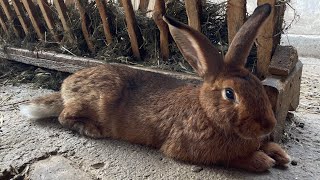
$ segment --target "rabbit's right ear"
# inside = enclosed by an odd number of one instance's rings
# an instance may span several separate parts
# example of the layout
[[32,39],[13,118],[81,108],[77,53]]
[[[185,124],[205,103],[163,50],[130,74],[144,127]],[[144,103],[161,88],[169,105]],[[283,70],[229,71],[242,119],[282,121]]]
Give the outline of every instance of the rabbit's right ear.
[[203,34],[194,29],[171,18],[167,16],[163,16],[163,20],[168,24],[170,32],[177,45],[184,57],[197,73],[203,78],[210,81],[215,79],[216,76],[221,70],[223,66],[223,59],[219,52]]

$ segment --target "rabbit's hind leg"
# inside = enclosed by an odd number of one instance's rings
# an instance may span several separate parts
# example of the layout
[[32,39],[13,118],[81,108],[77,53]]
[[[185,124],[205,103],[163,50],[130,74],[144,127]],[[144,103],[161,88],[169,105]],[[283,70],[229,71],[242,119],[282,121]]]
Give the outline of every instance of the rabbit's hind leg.
[[69,102],[64,105],[64,108],[59,117],[59,122],[65,127],[69,128],[78,132],[83,135],[94,138],[102,138],[104,137],[102,132],[100,131],[102,130],[99,124],[95,119],[97,119],[96,113],[87,106],[86,104],[82,103]]

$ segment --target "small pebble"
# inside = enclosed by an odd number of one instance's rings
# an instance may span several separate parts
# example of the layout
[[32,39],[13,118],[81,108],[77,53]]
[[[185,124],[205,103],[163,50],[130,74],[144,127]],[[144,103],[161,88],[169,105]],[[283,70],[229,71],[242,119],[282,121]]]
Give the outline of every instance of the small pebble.
[[301,128],[304,128],[305,124],[303,123],[299,123],[297,126]]
[[292,160],[291,163],[294,167],[295,166],[297,165],[297,161],[296,160]]
[[105,164],[104,162],[98,162],[100,163],[96,163],[90,166],[96,169],[98,169],[102,168]]
[[198,166],[194,166],[191,168],[192,172],[196,172],[197,173],[202,171],[204,169],[202,167]]

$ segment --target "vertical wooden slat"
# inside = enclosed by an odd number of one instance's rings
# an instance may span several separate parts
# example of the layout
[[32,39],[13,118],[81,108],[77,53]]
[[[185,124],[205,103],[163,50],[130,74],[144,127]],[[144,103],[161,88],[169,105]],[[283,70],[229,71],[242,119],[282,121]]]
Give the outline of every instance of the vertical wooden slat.
[[95,48],[93,43],[91,39],[91,36],[88,30],[88,27],[86,19],[86,14],[85,10],[82,5],[80,1],[81,0],[75,0],[77,9],[78,9],[80,15],[81,25],[82,31],[87,44],[89,49],[92,53],[95,53]]
[[64,31],[64,37],[68,39],[68,40],[71,44],[76,43],[73,33],[70,27],[72,27],[67,19],[67,9],[66,5],[63,0],[54,0],[53,3],[56,8],[56,9],[58,13],[60,21],[61,20]]
[[14,32],[17,37],[22,37],[23,35],[22,31],[20,30],[18,26],[21,24],[17,21],[13,21],[15,20],[15,13],[12,11],[8,1],[6,0],[2,0],[1,2],[0,0],[1,6],[2,7],[7,18]]
[[139,9],[144,12],[145,10],[146,12],[148,7],[149,1],[149,0],[140,0],[140,2]]
[[110,44],[112,43],[112,35],[110,31],[109,23],[105,7],[105,4],[103,0],[96,0],[96,4],[99,11],[100,16],[102,21],[104,32],[106,39],[107,43]]
[[228,40],[229,44],[231,43],[234,37],[240,28],[244,23],[246,19],[246,0],[228,0],[227,5],[227,16],[228,34]]
[[[258,57],[257,66],[257,74],[260,79],[264,79],[269,73],[268,70],[272,55],[274,50],[280,41],[280,35],[276,37],[273,36],[279,32],[276,32],[277,26],[280,26],[282,23],[284,12],[284,8],[281,8],[281,11],[279,11],[279,7],[277,6],[276,5],[277,0],[258,0],[258,5],[265,4],[263,3],[268,3],[272,6],[272,10],[270,15],[261,29],[261,30],[257,38],[257,59]],[[279,20],[281,20],[281,23],[279,23]]]
[[9,35],[9,32],[5,22],[5,16],[1,9],[0,10],[0,24],[3,30],[6,35]]
[[169,32],[168,25],[163,21],[162,17],[165,13],[165,1],[163,0],[157,0],[155,5],[154,10],[153,18],[158,27],[160,31],[160,48],[162,59],[165,61],[167,61],[169,57],[169,45],[168,41],[169,37]]
[[36,12],[36,8],[33,2],[31,1],[33,0],[22,0],[22,2],[26,10],[29,15],[29,17],[34,28],[36,32],[39,39],[43,40],[45,39],[44,36],[43,30],[41,29],[41,25],[37,15],[34,13]]
[[[74,0],[65,0],[65,5],[68,6],[75,5],[75,4]],[[64,0],[62,0],[62,1],[63,1]]]
[[29,33],[29,26],[26,16],[25,17],[25,12],[23,10],[22,5],[20,0],[11,0],[13,6],[22,27],[26,35],[30,34]]
[[200,18],[202,11],[202,0],[185,0],[185,5],[188,18],[188,25],[199,31],[201,31],[201,23]]
[[127,29],[128,27],[128,32],[130,39],[132,51],[134,56],[137,60],[141,60],[140,52],[139,49],[142,43],[142,36],[137,24],[135,16],[131,2],[131,0],[123,0],[121,1],[124,9],[126,19]]
[[53,37],[56,42],[60,42],[61,40],[61,39],[55,30],[54,26],[53,15],[52,17],[52,12],[49,7],[49,5],[47,1],[48,0],[37,0],[39,6],[43,16],[44,16],[45,21],[48,27],[50,32],[53,36]]

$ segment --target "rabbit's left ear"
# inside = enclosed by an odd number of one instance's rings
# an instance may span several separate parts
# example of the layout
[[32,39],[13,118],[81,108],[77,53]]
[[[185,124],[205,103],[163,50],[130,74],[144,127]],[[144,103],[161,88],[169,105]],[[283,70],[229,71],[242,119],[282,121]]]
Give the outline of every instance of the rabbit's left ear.
[[177,45],[184,57],[197,73],[205,80],[214,80],[216,76],[221,70],[223,66],[223,59],[219,52],[203,34],[194,29],[171,18],[167,16],[164,16],[163,19],[168,24],[170,32]]

